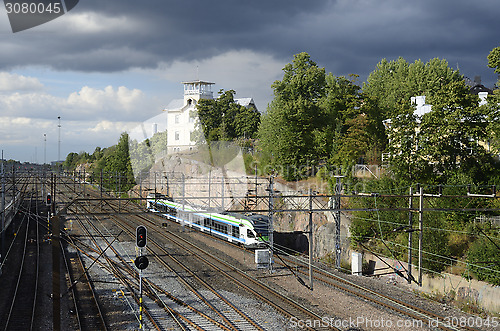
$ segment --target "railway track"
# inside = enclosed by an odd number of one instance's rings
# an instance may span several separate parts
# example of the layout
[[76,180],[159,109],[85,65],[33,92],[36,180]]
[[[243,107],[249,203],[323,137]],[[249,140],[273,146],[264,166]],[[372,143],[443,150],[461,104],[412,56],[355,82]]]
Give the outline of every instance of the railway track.
[[[207,252],[202,248],[190,242],[171,231],[158,227],[157,223],[143,216],[136,216],[145,223],[152,227],[156,227],[159,231],[155,231],[155,235],[161,238],[158,242],[166,242],[173,243],[183,252],[188,253],[183,258],[183,263],[187,265],[187,259],[194,259],[211,268],[215,274],[223,276],[230,282],[255,296],[259,300],[266,303],[288,318],[293,317],[304,320],[321,320],[321,316],[283,294],[276,291],[245,272],[224,261],[216,256]],[[332,327],[326,327],[323,329],[336,329]]]
[[[163,234],[155,239],[149,239],[150,247],[155,243],[155,252],[150,251],[162,265],[173,273],[182,285],[189,289],[195,299],[191,299],[189,304],[167,292],[163,290],[149,277],[145,283],[145,287],[149,292],[156,292],[156,298],[150,293],[150,297],[157,301],[168,302],[167,298],[178,304],[171,312],[178,317],[186,328],[198,329],[201,324],[203,329],[240,330],[263,330],[264,328],[252,319],[243,311],[239,309],[206,282],[193,271],[185,268],[186,262],[184,258],[180,261],[175,259],[175,257],[162,248],[165,242],[175,242],[179,250],[190,251],[189,255],[197,257],[198,262],[209,266],[214,274],[218,273],[238,287],[243,288],[247,294],[251,293],[260,300],[267,303],[282,314],[289,317],[294,316],[311,319],[320,319],[320,315],[313,312],[283,295],[278,293],[242,271],[236,276],[237,269],[213,256],[207,255],[200,259],[201,255],[194,250],[203,251],[195,246],[187,247],[188,243],[184,242],[171,233],[169,235]],[[116,224],[129,233],[130,237],[134,238],[134,230],[137,225],[144,222],[150,222],[148,226],[156,223],[139,216],[128,216],[126,221],[118,215],[112,215],[116,220]],[[196,279],[197,284],[189,284],[186,279]],[[120,264],[124,266],[128,264],[125,257]],[[202,322],[211,322],[211,327]],[[168,306],[173,307],[173,303],[169,301]],[[187,312],[183,307],[189,309],[191,313]],[[199,292],[203,287],[203,295]],[[199,320],[200,315],[205,321]],[[133,218],[135,223],[130,223]],[[201,302],[204,307],[199,307]],[[196,313],[194,318],[192,312]],[[120,255],[114,252],[115,256]],[[185,276],[180,276],[181,272]],[[159,296],[163,296],[160,300]]]
[[[266,330],[252,319],[243,311],[230,302],[227,298],[220,294],[217,290],[190,268],[186,264],[185,260],[182,261],[166,250],[162,244],[156,240],[151,240],[149,244],[155,247],[149,250],[150,253],[160,265],[166,269],[179,280],[179,282],[195,296],[193,299],[197,300],[208,308],[213,313],[211,317],[206,317],[211,323],[225,330]],[[133,235],[133,228],[127,226],[120,222],[120,226],[131,235]],[[202,307],[198,308],[194,307],[190,308],[198,311],[202,309],[207,310]],[[156,290],[161,292],[161,288]]]
[[[143,290],[146,295],[141,298],[139,295],[138,272],[131,264],[131,260],[130,255],[126,252],[121,252],[113,246],[113,242],[108,239],[108,235],[96,226],[99,222],[97,219],[88,217],[86,221],[79,219],[78,221],[82,229],[86,231],[88,239],[93,242],[93,249],[89,250],[95,254],[91,259],[95,259],[97,254],[102,257],[101,265],[123,286],[122,294],[126,292],[134,301],[136,310],[142,302],[144,315],[149,319],[149,326],[157,330],[165,330],[174,327],[179,326],[179,316],[182,320],[184,316],[164,302],[174,299],[166,297],[164,293],[159,292],[152,289],[156,284],[145,282]],[[165,321],[165,312],[176,317],[169,321]],[[114,259],[104,252],[108,248]],[[186,321],[192,321],[186,318]],[[161,309],[157,309],[159,305]]]
[[[183,285],[189,288],[198,297],[189,299],[191,303],[187,303],[186,297],[182,298],[167,291],[161,286],[157,284],[165,281],[163,280],[156,280],[152,277],[145,278],[143,284],[145,292],[148,297],[144,297],[144,311],[157,329],[165,329],[172,326],[167,323],[163,323],[164,315],[152,308],[159,305],[171,316],[178,327],[189,329],[202,330],[263,330],[254,323],[245,325],[240,322],[238,326],[234,326],[226,317],[225,321],[231,326],[227,328],[224,323],[209,315],[204,308],[193,302],[193,299],[198,299],[209,306],[211,310],[215,312],[222,317],[221,308],[217,309],[197,291],[178,275],[178,279],[182,280]],[[119,269],[125,272],[131,281],[130,286],[130,290],[137,291],[137,272],[134,268],[130,268],[127,262],[128,256],[126,258],[111,246],[112,253],[119,258]],[[239,312],[237,320],[243,320],[245,313]],[[133,236],[133,227],[127,229],[131,236]],[[99,232],[94,224],[89,226]],[[119,276],[124,279],[128,277],[123,275]],[[164,267],[168,267],[168,264],[163,264]],[[221,307],[227,310],[229,307]],[[119,223],[124,226],[122,222]],[[252,322],[247,318],[250,323]]]
[[[17,282],[13,291],[10,308],[4,319],[5,323],[2,327],[6,330],[30,330],[34,328],[37,304],[39,269],[40,236],[38,222],[30,216],[30,212],[24,213],[20,231],[16,237],[16,240],[23,240],[23,244],[20,267]],[[27,208],[29,210],[36,207],[36,201],[33,201],[33,196],[31,196]]]
[[68,295],[70,292],[74,308],[74,312],[79,330],[109,330],[104,317],[100,303],[97,298],[92,281],[84,265],[81,254],[77,249],[72,252],[67,252],[70,246],[75,247],[77,246],[71,237],[67,237],[70,245],[66,244],[61,250],[64,263],[69,282],[69,288],[61,295]]
[[[209,290],[210,286],[197,279],[197,286],[191,280],[197,278],[197,273],[181,267],[186,264],[185,259],[195,259],[200,263],[207,266],[226,279],[270,305],[284,315],[289,317],[293,316],[299,319],[321,319],[320,315],[293,303],[286,296],[282,296],[277,299],[267,299],[272,296],[266,286],[243,271],[236,268],[182,238],[175,233],[157,225],[168,221],[136,215],[128,217],[126,221],[118,215],[114,215],[115,224],[120,224],[133,240],[135,225],[146,224],[151,228],[155,227],[154,241],[150,239],[150,253],[170,274],[181,282],[200,301],[207,301],[206,305],[213,316],[203,317],[201,311],[179,298],[164,290],[150,276],[145,282],[145,289],[149,298],[144,300],[145,306],[153,306],[155,302],[164,302],[163,308],[170,316],[174,316],[180,321],[178,328],[195,329],[200,325],[204,325],[204,329],[243,329],[261,329],[261,325],[245,318],[245,314],[232,308],[232,314],[227,313],[229,305],[224,303],[224,307],[216,307],[211,302],[224,301],[216,292]],[[315,266],[314,280],[336,288],[379,306],[392,310],[405,317],[427,322],[431,319],[438,321],[437,328],[445,330],[475,330],[469,327],[459,328],[443,324],[444,317],[431,311],[426,310],[399,299],[390,297],[359,285],[340,276]],[[173,243],[179,250],[186,252],[182,262],[164,249],[165,242]],[[294,264],[297,272],[306,275],[304,261],[282,257],[287,264]],[[125,210],[126,206],[108,202],[108,206],[115,210]],[[137,279],[136,271],[132,268],[127,271],[129,279]],[[149,318],[153,321],[161,318],[161,311],[157,316],[153,309]],[[231,322],[239,318],[246,320],[245,325]],[[131,264],[125,257],[121,263],[122,267]],[[213,318],[209,325],[205,325],[201,320],[208,320]],[[88,204],[88,213],[96,205]],[[131,285],[131,291],[136,291],[136,285]],[[283,310],[284,302],[289,306]],[[173,302],[177,302],[180,306],[174,306]],[[227,246],[231,244],[224,242]]]
[[[403,315],[426,323],[431,320],[437,321],[436,325],[439,329],[452,331],[463,330],[477,330],[467,326],[461,328],[450,326],[445,323],[445,317],[434,312],[426,310],[400,299],[391,297],[359,285],[349,280],[315,266],[313,266],[314,274],[314,280],[356,296],[360,297],[368,301],[373,303],[395,311]],[[308,277],[308,263],[296,257],[289,256],[281,258],[286,262],[295,265],[297,272]],[[281,261],[275,263],[285,266]]]
[[[336,288],[340,290],[360,298],[376,305],[392,310],[405,317],[421,321],[425,325],[430,321],[435,321],[434,325],[441,330],[478,330],[469,326],[457,327],[447,324],[445,317],[432,311],[427,310],[400,299],[391,297],[360,285],[340,276],[316,266],[313,266],[314,274],[314,280],[322,283],[330,287]],[[280,256],[284,263],[277,259],[275,263],[285,268],[285,263],[299,274],[308,277],[308,262],[282,252],[279,252]],[[240,246],[228,242],[215,237],[211,236],[209,237],[222,243],[244,251],[244,255],[249,253]],[[200,232],[203,235],[208,236],[206,233]],[[175,223],[173,221],[168,222]]]

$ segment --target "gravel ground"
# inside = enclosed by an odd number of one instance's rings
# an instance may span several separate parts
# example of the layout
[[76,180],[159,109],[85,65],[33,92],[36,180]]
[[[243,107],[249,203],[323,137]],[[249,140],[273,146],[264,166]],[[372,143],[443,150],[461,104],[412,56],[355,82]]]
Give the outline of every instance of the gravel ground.
[[[424,321],[414,320],[386,308],[378,306],[340,290],[315,282],[313,292],[303,286],[292,276],[288,270],[277,269],[271,278],[268,270],[255,270],[253,251],[244,252],[228,245],[221,244],[206,236],[194,231],[186,231],[191,238],[206,246],[206,249],[220,256],[231,256],[228,260],[259,277],[265,282],[307,306],[322,311],[324,320],[343,329],[354,327],[365,330],[393,330],[397,329],[412,330],[435,330],[436,320]],[[491,322],[489,327],[481,326],[489,317],[481,317],[464,313],[453,307],[426,299],[416,293],[404,283],[393,277],[372,278],[349,275],[329,269],[329,272],[339,275],[357,284],[417,306],[442,316],[450,323],[457,323],[468,321],[469,325],[480,330],[499,330]],[[287,323],[287,327],[291,329],[299,329],[302,324],[291,318]]]
[[[134,319],[138,309],[137,305],[131,299],[125,300],[129,295],[122,296],[119,286],[114,278],[96,264],[90,270],[91,277],[96,281],[96,291],[101,299],[107,311],[117,311],[122,312],[121,316],[117,316],[112,322],[112,329],[127,330],[133,330],[138,324]],[[238,307],[245,311],[249,317],[267,330],[281,330],[286,329],[286,319],[270,307],[249,296],[244,292],[233,287],[232,291],[220,290],[220,293]],[[163,289],[199,310],[217,320],[221,319],[209,309],[189,290],[178,280],[174,273],[166,270],[150,259],[150,264],[147,269],[143,271],[143,277],[161,286]],[[120,243],[114,246],[120,253],[132,260],[136,255],[135,241],[124,241],[120,236]],[[209,280],[218,279],[210,285],[227,289],[228,285],[225,281],[214,276],[211,271],[200,265],[194,265],[192,268],[209,277]],[[171,251],[173,255],[182,260],[183,253],[175,251],[174,245],[165,242],[165,247]],[[119,233],[118,228],[110,222],[105,221],[103,224],[109,233]],[[80,231],[74,223],[72,232],[76,234]],[[175,325],[170,322],[166,322],[166,327],[175,328]],[[201,290],[202,295],[209,297],[209,293],[205,290]],[[166,320],[170,319],[167,312],[162,312]],[[153,329],[150,324],[146,322],[145,329]],[[219,302],[212,302],[216,306],[220,306]],[[91,261],[87,259],[87,266]],[[173,303],[168,305],[174,307]]]
[[[313,292],[299,284],[287,270],[277,268],[272,275],[266,270],[259,270],[255,268],[253,252],[239,250],[192,230],[168,222],[168,229],[190,238],[210,252],[255,276],[290,297],[318,312],[324,319],[315,323],[330,323],[344,330],[353,327],[364,330],[391,330],[395,329],[414,330],[434,330],[433,321],[423,323],[409,319],[385,308],[380,307],[341,291],[315,282]],[[139,326],[136,317],[138,309],[130,296],[118,282],[96,263],[90,270],[91,277],[96,281],[95,286],[112,330],[135,330]],[[286,318],[267,305],[260,302],[247,293],[230,286],[220,277],[216,277],[208,270],[197,265],[221,294],[246,311],[250,317],[269,330],[290,330],[301,329],[303,325],[314,322]],[[465,314],[452,307],[422,298],[403,283],[398,283],[386,278],[376,279],[342,274],[342,276],[359,284],[406,301],[450,318],[461,318],[478,317]],[[153,281],[162,284],[167,291],[197,305],[199,300],[193,297],[173,275],[152,262],[143,275]],[[50,293],[51,286],[43,286],[39,300],[41,321],[37,330],[51,330],[52,318]],[[62,328],[69,331],[75,328],[74,315],[71,314],[73,304],[69,295],[64,295],[62,301]],[[42,267],[42,284],[51,284],[51,247],[47,241],[42,248],[42,260],[47,262]],[[136,255],[134,242],[125,240],[123,235],[115,246],[121,254],[127,254],[132,259]],[[110,234],[120,232],[109,220],[102,223]],[[77,225],[73,222],[71,234],[81,234]],[[61,292],[64,292],[68,285],[63,274]],[[165,242],[165,246],[173,250],[175,245]],[[483,330],[494,330],[499,329],[492,327],[477,328]],[[65,225],[70,228],[70,218]],[[86,265],[91,263],[87,258]]]

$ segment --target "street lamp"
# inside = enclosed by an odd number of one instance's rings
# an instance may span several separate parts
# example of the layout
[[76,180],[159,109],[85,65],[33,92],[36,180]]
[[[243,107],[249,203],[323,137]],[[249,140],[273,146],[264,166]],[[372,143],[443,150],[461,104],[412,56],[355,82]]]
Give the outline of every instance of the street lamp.
[[61,117],[59,115],[58,117],[58,160],[57,160],[59,163],[60,159],[60,151],[61,137],[60,133],[61,127],[60,121]]
[[46,161],[46,133],[44,133],[44,160],[43,164],[45,167]]

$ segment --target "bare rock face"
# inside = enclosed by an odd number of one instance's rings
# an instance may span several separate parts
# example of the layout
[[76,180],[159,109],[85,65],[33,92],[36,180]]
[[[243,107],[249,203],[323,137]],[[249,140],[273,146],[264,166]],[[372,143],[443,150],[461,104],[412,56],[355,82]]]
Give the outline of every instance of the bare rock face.
[[[198,152],[168,155],[156,161],[149,173],[149,177],[142,182],[143,195],[153,189],[157,192],[178,199],[185,197],[199,197],[194,204],[207,208],[221,210],[241,210],[246,207],[250,210],[269,210],[269,179],[265,177],[246,176],[241,152],[230,151],[223,155],[219,154],[215,157]],[[276,240],[286,243],[293,249],[306,253],[308,252],[309,212],[305,211],[298,212],[277,212],[273,214],[273,228],[276,234]],[[328,211],[313,213],[312,219],[313,227],[314,258],[320,258],[335,255],[335,226],[333,213]],[[275,209],[296,209],[298,205],[307,210],[309,204],[309,184],[291,183],[280,181],[274,181],[274,189],[279,192],[273,202]],[[342,258],[347,260],[350,254],[348,237],[349,233],[350,219],[342,213],[341,218],[341,244]],[[313,202],[313,208],[326,208],[328,201],[326,197],[314,197]],[[304,196],[295,198],[294,204],[280,196]],[[249,205],[252,196],[257,196],[261,199],[255,199],[255,204]],[[316,182],[314,188],[321,191],[328,189],[320,187]]]

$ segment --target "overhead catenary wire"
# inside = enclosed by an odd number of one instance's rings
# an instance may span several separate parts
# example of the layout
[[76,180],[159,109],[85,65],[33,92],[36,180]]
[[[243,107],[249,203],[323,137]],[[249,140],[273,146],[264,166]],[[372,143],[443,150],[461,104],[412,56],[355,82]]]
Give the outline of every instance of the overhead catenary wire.
[[[429,255],[434,256],[454,262],[463,264],[467,265],[471,265],[478,268],[488,270],[500,274],[500,270],[497,270],[481,266],[468,262],[466,262],[452,258],[429,252],[423,250],[422,253]],[[386,242],[396,246],[399,246],[404,248],[408,248],[408,246],[397,243],[392,242],[390,241],[386,241]],[[380,238],[370,237],[371,239],[380,240]],[[452,264],[447,264],[440,262],[441,264],[450,265]],[[431,260],[434,262],[438,262],[440,261]],[[429,260],[429,258],[425,258],[423,259]],[[384,257],[391,258],[387,256],[386,256]],[[380,252],[379,255],[381,254]]]

